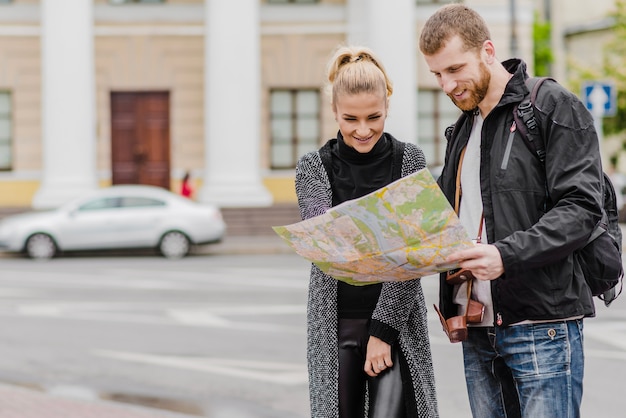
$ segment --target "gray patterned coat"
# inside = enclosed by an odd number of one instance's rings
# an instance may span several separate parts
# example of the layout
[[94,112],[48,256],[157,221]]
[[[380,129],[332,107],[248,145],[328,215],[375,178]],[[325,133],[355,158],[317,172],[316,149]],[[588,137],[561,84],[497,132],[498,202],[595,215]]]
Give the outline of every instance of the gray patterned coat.
[[[402,282],[384,283],[372,317],[399,331],[398,342],[410,370],[418,417],[438,417],[434,376],[427,327],[427,314],[420,279]],[[312,264],[309,287],[307,319],[308,325],[308,346],[307,350],[311,412],[312,418],[338,418],[338,352],[337,329],[337,281]],[[329,143],[319,150],[304,155],[297,164],[295,186],[302,218],[306,219],[322,214],[332,206],[332,191],[328,175],[321,157],[329,156]],[[392,138],[395,162],[401,165],[401,176],[406,176],[426,166],[422,150],[410,143],[403,144]]]

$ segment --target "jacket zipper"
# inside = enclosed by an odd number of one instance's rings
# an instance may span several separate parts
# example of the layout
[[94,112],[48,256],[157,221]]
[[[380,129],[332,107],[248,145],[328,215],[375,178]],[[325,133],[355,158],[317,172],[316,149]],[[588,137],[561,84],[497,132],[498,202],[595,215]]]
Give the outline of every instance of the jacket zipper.
[[510,154],[514,137],[516,130],[516,124],[514,120],[510,128],[510,132],[508,138],[502,163],[501,168],[502,170],[506,170],[508,166],[508,162],[510,157]]

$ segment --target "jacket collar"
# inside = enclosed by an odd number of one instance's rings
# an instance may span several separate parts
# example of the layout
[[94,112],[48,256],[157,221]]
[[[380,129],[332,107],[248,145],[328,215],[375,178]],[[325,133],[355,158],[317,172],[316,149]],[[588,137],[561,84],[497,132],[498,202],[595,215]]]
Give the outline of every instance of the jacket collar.
[[528,77],[526,63],[519,59],[514,58],[502,62],[502,65],[513,75],[507,84],[503,95],[498,105],[499,106],[510,105],[508,104],[521,102],[529,92],[525,82]]

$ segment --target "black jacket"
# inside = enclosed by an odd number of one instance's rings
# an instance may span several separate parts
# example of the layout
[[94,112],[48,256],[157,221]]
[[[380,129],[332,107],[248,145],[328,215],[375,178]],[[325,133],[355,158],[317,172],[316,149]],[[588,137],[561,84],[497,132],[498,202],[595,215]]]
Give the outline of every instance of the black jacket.
[[[546,148],[545,173],[536,155],[531,152],[518,132],[510,134],[513,121],[513,107],[528,95],[526,67],[522,61],[515,59],[502,63],[513,74],[499,103],[485,118],[482,131],[480,179],[484,214],[488,241],[496,246],[502,257],[505,273],[491,283],[496,325],[504,326],[524,320],[548,320],[595,314],[592,298],[579,266],[572,255],[573,251],[583,245],[601,218],[601,200],[602,172],[598,141],[592,117],[578,98],[555,82],[548,79],[542,86],[536,101],[535,113]],[[473,112],[467,112],[456,137],[449,140],[446,152],[445,166],[438,181],[445,195],[453,204],[455,188],[455,179],[460,153],[467,143],[473,121]],[[440,276],[440,308],[446,317],[457,315],[457,307],[452,302],[452,286],[445,284],[445,275]],[[546,207],[546,184],[552,204]]]

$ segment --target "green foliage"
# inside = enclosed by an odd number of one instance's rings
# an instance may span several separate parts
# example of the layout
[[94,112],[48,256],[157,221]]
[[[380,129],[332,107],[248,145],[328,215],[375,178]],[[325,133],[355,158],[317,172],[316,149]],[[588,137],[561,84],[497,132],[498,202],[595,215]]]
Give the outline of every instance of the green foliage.
[[550,65],[554,59],[551,46],[551,24],[545,20],[541,19],[538,12],[535,12],[535,18],[533,24],[534,57],[535,75],[540,76],[546,76],[550,74]]
[[611,155],[606,156],[611,160],[621,159],[620,154],[626,155],[626,113],[626,0],[615,0],[614,11],[609,15],[614,21],[614,25],[611,29],[612,40],[603,46],[603,62],[601,68],[591,68],[571,62],[569,64],[573,74],[577,75],[570,81],[569,86],[573,91],[581,92],[582,82],[589,80],[611,80],[615,85],[617,92],[617,111],[615,116],[603,118],[603,129],[605,137],[612,137],[612,141],[618,141],[617,146],[611,146]]
[[611,15],[615,22],[613,29],[613,40],[604,47],[604,56],[603,69],[604,77],[613,81],[617,90],[617,114],[613,117],[604,118],[604,130],[606,134],[614,134],[619,132],[626,131],[626,23],[626,0],[617,0],[615,4],[615,10]]

